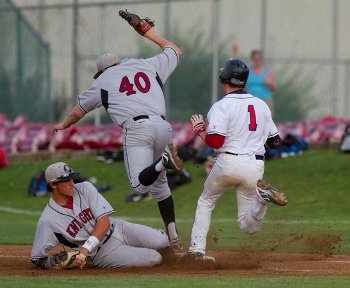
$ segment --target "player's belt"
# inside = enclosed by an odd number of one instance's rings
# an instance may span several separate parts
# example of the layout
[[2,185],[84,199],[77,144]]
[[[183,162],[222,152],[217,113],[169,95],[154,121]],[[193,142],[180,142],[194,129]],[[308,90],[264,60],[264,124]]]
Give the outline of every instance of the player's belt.
[[[262,155],[255,155],[256,160],[260,160],[264,161],[265,157]],[[225,152],[223,153],[235,156],[237,156],[240,154],[237,154],[229,152]]]
[[[141,115],[137,116],[133,118],[131,118],[135,121],[137,121],[143,119],[147,119],[151,118],[147,115]],[[162,115],[158,115],[164,120],[165,120],[165,117]]]
[[95,255],[91,258],[90,259],[92,262],[100,250],[103,245],[110,239],[113,233],[114,229],[114,224],[112,224],[110,229],[109,230],[109,231],[105,239],[102,243],[103,244],[98,246],[100,247],[98,247]]
[[106,237],[102,244],[105,244],[110,238],[114,230],[113,223],[112,226],[109,231],[109,232]]

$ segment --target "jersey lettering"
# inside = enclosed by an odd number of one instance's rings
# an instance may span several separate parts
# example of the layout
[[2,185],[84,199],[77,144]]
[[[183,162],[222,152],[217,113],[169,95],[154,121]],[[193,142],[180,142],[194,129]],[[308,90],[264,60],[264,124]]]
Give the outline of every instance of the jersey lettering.
[[250,116],[250,120],[249,129],[251,131],[256,131],[257,127],[256,119],[256,115],[254,105],[248,105],[248,111]]
[[79,232],[82,227],[80,223],[75,219],[73,219],[67,228],[66,231],[71,237],[75,238],[78,232]]
[[[134,78],[134,82],[137,89],[142,93],[146,93],[150,90],[151,86],[151,84],[149,78],[146,74],[142,72],[139,72],[135,74]],[[126,96],[130,96],[137,93],[134,89],[134,84],[132,84],[127,76],[124,76],[122,79],[119,90],[119,92],[123,93],[126,92]],[[142,78],[142,83],[141,81]]]
[[79,213],[79,217],[84,224],[93,219],[93,217],[90,209],[88,208]]

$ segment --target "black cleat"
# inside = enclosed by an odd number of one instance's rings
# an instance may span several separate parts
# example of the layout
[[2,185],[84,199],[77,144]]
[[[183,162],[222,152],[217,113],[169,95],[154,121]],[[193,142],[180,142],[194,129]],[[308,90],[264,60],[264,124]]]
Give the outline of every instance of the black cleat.
[[162,155],[161,158],[162,158],[162,162],[165,168],[168,169],[180,171],[182,171],[184,167],[183,164],[183,160],[178,157],[177,152],[175,148],[172,144],[170,144],[166,146],[165,151]]

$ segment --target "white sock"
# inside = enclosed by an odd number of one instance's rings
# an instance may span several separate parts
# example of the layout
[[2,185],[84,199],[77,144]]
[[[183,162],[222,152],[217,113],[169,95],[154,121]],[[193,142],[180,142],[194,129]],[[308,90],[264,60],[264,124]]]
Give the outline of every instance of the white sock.
[[160,172],[166,169],[163,164],[161,159],[155,166],[155,170],[159,172]]
[[170,222],[172,223],[169,223],[167,228],[168,232],[169,239],[172,240],[178,238],[177,232],[176,230],[176,226],[174,222]]

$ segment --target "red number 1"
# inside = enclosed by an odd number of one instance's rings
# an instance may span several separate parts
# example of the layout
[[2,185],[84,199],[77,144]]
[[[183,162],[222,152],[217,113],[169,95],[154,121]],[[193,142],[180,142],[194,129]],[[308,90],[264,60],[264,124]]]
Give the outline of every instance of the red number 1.
[[257,127],[256,119],[256,115],[255,110],[253,105],[248,105],[248,111],[250,115],[250,119],[249,130],[252,131],[256,131]]

